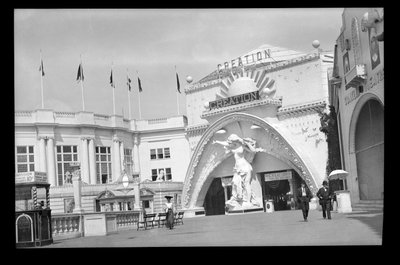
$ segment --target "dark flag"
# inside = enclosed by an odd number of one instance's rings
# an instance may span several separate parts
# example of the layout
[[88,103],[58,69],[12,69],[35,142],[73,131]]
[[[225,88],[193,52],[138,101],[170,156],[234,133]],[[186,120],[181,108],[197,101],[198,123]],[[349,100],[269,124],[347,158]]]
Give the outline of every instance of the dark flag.
[[139,92],[142,92],[141,81],[139,77],[138,78],[138,84]]
[[127,76],[127,83],[129,91],[131,91],[131,78],[130,80],[129,76]]
[[41,65],[40,63],[39,71],[40,71],[42,76],[44,76],[45,75],[43,65],[43,60],[41,60]]
[[180,88],[180,84],[178,75],[176,72],[177,85],[177,89],[179,93],[181,93]]
[[78,68],[77,79],[78,83],[80,81],[84,81],[83,68],[82,64],[80,63]]
[[110,80],[110,82],[111,86],[115,88],[115,85],[113,81],[113,74],[111,69]]

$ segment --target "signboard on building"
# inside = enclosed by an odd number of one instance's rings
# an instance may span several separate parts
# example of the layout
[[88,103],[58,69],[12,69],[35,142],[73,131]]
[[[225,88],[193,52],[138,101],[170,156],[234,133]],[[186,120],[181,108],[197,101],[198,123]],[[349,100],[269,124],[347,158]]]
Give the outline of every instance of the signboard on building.
[[252,92],[238,95],[214,101],[209,102],[209,109],[211,110],[215,109],[243,103],[249,102],[260,99],[259,92],[260,91],[254,91]]
[[292,179],[292,171],[283,171],[285,172],[280,172],[268,173],[264,174],[264,180],[267,181],[283,180],[288,179]]
[[47,176],[48,175],[44,172],[39,172],[34,171],[30,172],[24,172],[16,173],[15,178],[15,183],[26,183],[33,182],[48,183]]
[[[240,57],[237,58],[230,61],[227,61],[223,63],[224,68],[226,69],[230,68],[241,67],[245,64],[253,64],[255,63],[271,57],[271,50],[269,49],[265,49],[267,50],[260,51]],[[218,73],[222,71],[222,64],[218,64],[217,67],[217,71]]]
[[379,45],[378,41],[376,37],[376,33],[374,33],[369,27],[368,31],[369,41],[370,54],[372,71],[377,66],[380,64],[380,60]]

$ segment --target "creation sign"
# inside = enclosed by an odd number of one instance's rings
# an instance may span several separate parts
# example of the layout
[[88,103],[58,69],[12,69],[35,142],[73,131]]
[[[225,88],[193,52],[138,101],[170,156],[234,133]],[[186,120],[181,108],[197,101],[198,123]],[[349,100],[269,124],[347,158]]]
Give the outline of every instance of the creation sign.
[[[271,58],[271,52],[270,48],[265,50],[255,53],[244,56],[239,57],[230,61],[227,61],[223,63],[224,69],[226,69],[243,66],[244,62],[246,64],[254,63],[260,61],[264,59]],[[217,67],[218,73],[222,71],[222,64],[218,64]]]
[[209,102],[209,109],[211,110],[215,109],[229,106],[243,103],[248,102],[249,102],[260,99],[259,92],[260,91],[256,91],[248,93],[247,93],[234,96],[214,101]]

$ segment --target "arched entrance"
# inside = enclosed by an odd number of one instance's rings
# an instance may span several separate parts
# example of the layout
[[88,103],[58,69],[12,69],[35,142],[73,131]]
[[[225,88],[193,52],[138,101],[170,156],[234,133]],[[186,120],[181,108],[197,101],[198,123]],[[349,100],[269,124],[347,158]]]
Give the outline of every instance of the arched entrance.
[[285,136],[266,121],[254,115],[245,113],[235,112],[224,116],[209,126],[200,139],[193,153],[185,178],[182,197],[183,197],[183,209],[191,216],[205,213],[204,208],[204,202],[207,193],[212,181],[211,173],[222,163],[229,158],[229,154],[226,154],[223,148],[218,148],[209,141],[217,136],[216,132],[223,128],[227,128],[227,131],[246,136],[251,135],[250,131],[258,130],[257,133],[260,137],[257,142],[262,146],[267,149],[266,153],[282,161],[298,173],[301,178],[305,180],[307,185],[315,195],[318,186],[315,180],[316,170],[309,161],[306,153],[293,143],[290,138]]
[[370,99],[362,106],[357,120],[355,134],[355,152],[356,158],[360,200],[378,200],[383,199],[383,176],[384,172],[383,168],[384,160],[384,112],[383,107],[380,102],[375,99]]

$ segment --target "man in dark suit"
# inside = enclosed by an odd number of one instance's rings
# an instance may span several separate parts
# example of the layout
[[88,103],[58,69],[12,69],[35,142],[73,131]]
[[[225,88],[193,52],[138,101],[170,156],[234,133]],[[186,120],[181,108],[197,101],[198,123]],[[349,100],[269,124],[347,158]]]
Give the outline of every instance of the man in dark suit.
[[331,220],[331,200],[333,196],[333,194],[332,190],[328,187],[328,183],[327,181],[323,181],[323,187],[320,188],[316,194],[319,199],[319,202],[322,208],[323,216],[323,217],[325,220],[327,216],[329,220],[330,218]]
[[309,190],[304,181],[301,183],[301,187],[297,190],[297,199],[299,203],[302,210],[304,221],[307,222],[308,215],[309,209],[309,204],[310,200],[312,197],[311,191]]

